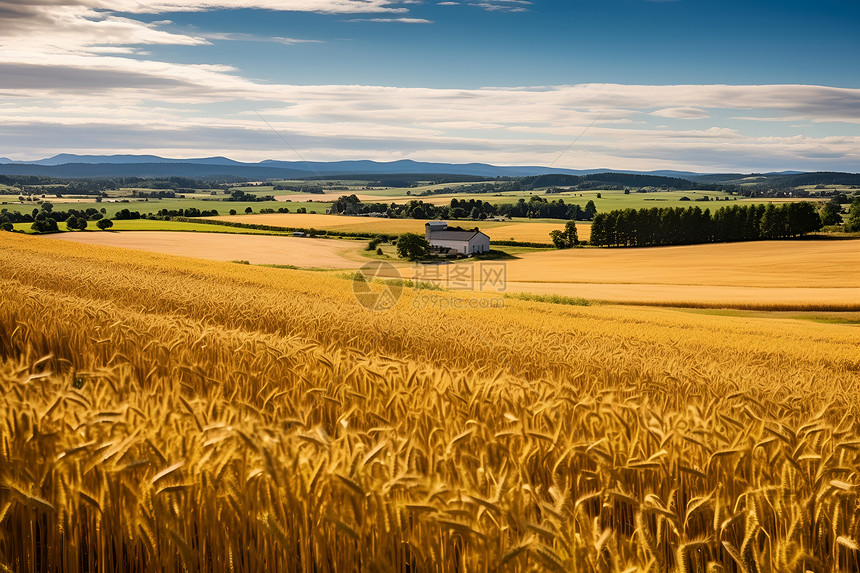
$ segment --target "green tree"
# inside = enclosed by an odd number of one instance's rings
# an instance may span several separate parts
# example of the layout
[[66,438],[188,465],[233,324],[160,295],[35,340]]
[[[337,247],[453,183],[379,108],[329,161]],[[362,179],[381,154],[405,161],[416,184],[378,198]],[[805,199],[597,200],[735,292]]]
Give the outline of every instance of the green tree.
[[567,239],[569,246],[573,247],[579,244],[578,234],[575,222],[571,220],[567,222],[565,226],[564,233]]
[[424,236],[413,233],[404,233],[399,238],[397,242],[397,250],[399,257],[414,261],[425,257],[429,254],[430,244]]
[[4,221],[1,225],[0,223],[0,228],[1,230],[10,232],[13,231],[14,227],[12,223],[7,221]]
[[111,219],[102,218],[104,219],[100,219],[97,223],[97,227],[101,230],[105,230],[113,227],[113,223]]
[[590,239],[590,244],[598,246],[610,246],[610,241],[608,228],[610,223],[609,218],[609,214],[603,213],[595,215],[592,225]]
[[860,196],[856,196],[853,200],[849,209],[848,217],[848,221],[845,226],[845,231],[850,232],[860,232]]
[[783,210],[785,211],[787,219],[787,225],[786,234],[789,236],[798,236],[821,230],[822,225],[822,221],[814,205],[808,202],[796,202],[783,205]]
[[37,233],[45,233],[58,232],[59,230],[57,224],[55,220],[50,218],[43,218],[35,221],[31,226],[31,230]]
[[838,202],[831,200],[823,205],[820,211],[821,220],[823,225],[837,225],[842,223],[841,208],[840,204]]
[[250,206],[246,208],[245,211],[246,214],[250,214],[254,212],[253,211],[252,206],[251,208]]
[[579,244],[578,236],[576,226],[574,221],[568,221],[565,226],[564,230],[557,230],[551,231],[549,235],[554,245],[559,249],[564,249],[573,247]]

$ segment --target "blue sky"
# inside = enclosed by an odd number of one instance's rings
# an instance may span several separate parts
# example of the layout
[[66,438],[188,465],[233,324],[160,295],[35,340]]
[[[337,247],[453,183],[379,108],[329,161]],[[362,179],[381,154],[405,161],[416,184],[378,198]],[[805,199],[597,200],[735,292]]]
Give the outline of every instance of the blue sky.
[[[325,45],[273,46],[260,58],[260,45],[222,45],[184,52],[184,58],[213,56],[268,79],[301,83],[357,83],[425,87],[463,87],[545,85],[596,82],[662,84],[687,83],[808,83],[860,88],[860,2],[773,2],[605,0],[549,2],[537,0],[524,12],[490,11],[464,3],[453,7],[427,3],[410,7],[409,18],[430,20],[432,24],[399,24],[356,21],[354,16],[289,13],[262,13],[251,10],[172,15],[177,30],[189,32],[230,32],[325,41]],[[182,50],[166,50],[168,57],[183,57]]]
[[18,2],[0,0],[0,156],[27,160],[57,153],[153,153],[176,157],[223,155],[239,159],[398,159],[552,165],[571,168],[682,169],[701,171],[833,170],[860,171],[860,2],[751,2],[698,0],[582,0],[570,2],[486,0],[456,2],[365,0],[81,0]]

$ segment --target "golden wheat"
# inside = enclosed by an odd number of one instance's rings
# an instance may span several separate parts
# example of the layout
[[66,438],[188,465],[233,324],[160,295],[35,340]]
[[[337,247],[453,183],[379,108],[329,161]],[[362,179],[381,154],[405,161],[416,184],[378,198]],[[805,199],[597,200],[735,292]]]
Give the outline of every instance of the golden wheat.
[[505,309],[414,308],[420,294],[408,289],[394,311],[374,313],[353,300],[350,281],[327,274],[257,268],[4,235],[0,247],[0,562],[11,571],[617,571],[856,571],[860,523],[857,517],[860,447],[857,417],[860,405],[860,334],[856,327],[783,320],[705,316],[664,309],[566,306],[509,300]]

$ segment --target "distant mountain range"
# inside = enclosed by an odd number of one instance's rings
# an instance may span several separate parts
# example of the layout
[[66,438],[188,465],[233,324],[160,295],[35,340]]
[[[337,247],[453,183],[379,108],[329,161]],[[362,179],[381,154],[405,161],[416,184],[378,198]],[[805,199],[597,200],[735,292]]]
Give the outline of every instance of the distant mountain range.
[[[74,178],[140,177],[144,178],[185,177],[199,179],[228,179],[249,181],[271,179],[360,178],[364,176],[373,181],[393,180],[398,174],[412,181],[434,179],[452,181],[458,176],[477,180],[499,177],[529,177],[553,174],[582,176],[607,173],[617,173],[683,179],[700,184],[731,185],[755,182],[768,186],[785,187],[815,184],[837,184],[860,185],[860,174],[790,171],[756,174],[707,174],[685,171],[666,170],[642,171],[599,169],[578,170],[538,166],[497,166],[480,163],[461,164],[422,162],[407,160],[384,162],[364,160],[321,162],[267,160],[256,163],[240,162],[224,157],[215,157],[184,159],[167,158],[151,155],[78,155],[65,153],[36,161],[13,161],[7,158],[0,158],[0,175],[32,175],[65,179]],[[664,185],[672,182],[653,182],[642,184]]]
[[[421,162],[406,160],[379,162],[366,160],[318,162],[266,160],[256,163],[245,163],[222,157],[183,159],[166,158],[149,155],[86,155],[61,154],[36,161],[15,161],[0,157],[0,174],[15,175],[38,175],[60,177],[159,177],[171,176],[202,177],[228,176],[266,179],[271,178],[286,178],[328,177],[342,175],[436,174],[441,175],[466,175],[476,177],[521,177],[554,173],[581,175],[618,171],[606,169],[575,170],[537,166],[524,166],[504,167],[478,163],[458,164]],[[663,170],[646,172],[623,171],[623,172],[675,177],[696,176],[693,172]]]

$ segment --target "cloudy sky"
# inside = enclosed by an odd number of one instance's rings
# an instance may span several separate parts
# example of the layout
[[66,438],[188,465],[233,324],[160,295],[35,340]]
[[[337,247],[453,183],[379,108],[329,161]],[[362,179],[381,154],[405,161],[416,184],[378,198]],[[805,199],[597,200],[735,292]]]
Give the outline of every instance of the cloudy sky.
[[26,161],[62,153],[149,153],[172,157],[226,156],[240,160],[400,159],[589,168],[731,171],[825,170],[860,171],[860,4],[855,0],[455,0],[45,0],[0,2],[0,157]]

